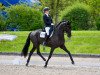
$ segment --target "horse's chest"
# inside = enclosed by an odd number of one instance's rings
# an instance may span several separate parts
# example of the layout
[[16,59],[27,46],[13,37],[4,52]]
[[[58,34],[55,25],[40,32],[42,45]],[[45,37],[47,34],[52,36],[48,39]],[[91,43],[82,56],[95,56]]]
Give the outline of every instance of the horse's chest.
[[63,44],[64,44],[64,40],[59,40],[59,38],[55,37],[57,38],[52,38],[51,43],[54,45],[59,46]]

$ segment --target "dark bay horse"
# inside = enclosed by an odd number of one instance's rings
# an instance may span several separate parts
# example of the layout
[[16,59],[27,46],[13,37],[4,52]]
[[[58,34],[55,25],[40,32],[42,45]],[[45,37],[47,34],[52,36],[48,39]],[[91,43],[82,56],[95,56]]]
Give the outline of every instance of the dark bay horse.
[[33,44],[33,47],[29,54],[28,60],[27,61],[26,66],[28,66],[30,59],[32,55],[36,48],[37,50],[37,54],[45,61],[47,62],[45,62],[45,66],[43,67],[47,67],[48,62],[52,55],[55,49],[56,48],[60,47],[62,49],[66,52],[67,52],[71,60],[72,64],[74,64],[74,61],[70,52],[70,50],[69,52],[65,46],[64,32],[66,32],[68,37],[70,38],[71,36],[71,23],[68,21],[63,21],[61,22],[57,25],[54,26],[54,32],[52,36],[47,42],[46,46],[51,47],[50,53],[48,58],[47,61],[46,60],[41,54],[40,51],[40,44],[42,44],[44,40],[43,38],[40,38],[40,32],[43,30],[38,30],[31,32],[30,32],[25,44],[21,54],[22,56],[26,57],[28,53],[28,49],[30,45],[30,39]]

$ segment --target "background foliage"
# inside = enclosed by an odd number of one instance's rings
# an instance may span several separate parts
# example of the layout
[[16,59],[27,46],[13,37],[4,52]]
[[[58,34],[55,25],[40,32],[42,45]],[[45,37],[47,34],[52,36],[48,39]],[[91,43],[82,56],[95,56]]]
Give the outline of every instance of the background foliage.
[[[52,17],[55,24],[59,23],[61,20],[62,16],[65,16],[65,10],[67,15],[66,18],[67,19],[71,21],[72,21],[72,25],[73,30],[82,30],[86,29],[93,30],[100,30],[100,0],[40,0],[41,4],[41,6],[36,5],[36,4],[32,7],[30,7],[26,5],[20,4],[22,5],[12,5],[9,7],[5,7],[1,5],[3,4],[0,4],[0,11],[6,11],[8,16],[6,20],[3,17],[1,13],[0,14],[0,28],[1,26],[0,30],[4,30],[7,28],[2,28],[2,26],[7,27],[9,24],[12,27],[16,27],[18,26],[20,30],[33,30],[37,29],[42,28],[42,25],[44,25],[42,19],[42,12],[43,8],[47,6],[48,8],[49,6],[51,10],[50,13]],[[84,5],[79,7],[78,7],[76,12],[75,7],[74,5],[78,6],[78,4],[82,3]],[[73,22],[71,18],[76,18],[74,17],[78,17],[78,20]],[[84,15],[85,16],[81,17],[83,9],[82,11],[83,8],[84,10]],[[69,11],[73,11],[69,14],[68,13]],[[78,15],[74,15],[75,11],[77,14]],[[87,8],[85,6],[86,4]],[[92,11],[89,10],[91,9]],[[79,15],[81,16],[78,16]],[[85,22],[82,22],[83,21]]]
[[72,25],[72,29],[75,30],[87,30],[92,27],[92,23],[91,20],[92,22],[91,15],[91,8],[87,5],[83,3],[76,3],[71,6],[67,7],[68,8],[64,10],[61,14],[61,20],[67,20],[71,21]]
[[[55,23],[57,23],[62,20],[58,19],[60,16],[63,16],[63,13],[62,15],[60,14],[63,10],[64,12],[66,8],[67,10],[69,6],[72,7],[73,7],[74,4],[76,3],[76,4],[80,3],[84,3],[86,6],[90,6],[91,8],[92,12],[91,10],[91,16],[92,20],[91,18],[90,28],[88,29],[92,30],[90,29],[96,29],[100,30],[100,21],[99,23],[100,19],[100,0],[40,0],[42,3],[42,7],[48,6],[49,8],[50,6],[51,12],[51,16],[52,16]],[[90,9],[90,8],[88,9],[89,11]],[[75,29],[76,30],[79,28]],[[92,28],[91,27],[92,25]]]
[[0,30],[5,30],[6,27],[5,24],[6,26],[4,18],[1,14],[0,17]]
[[14,27],[18,26],[20,30],[33,30],[41,28],[43,24],[42,19],[42,13],[41,12],[30,7],[25,5],[14,5],[16,6],[12,6],[8,8],[7,7],[5,11],[7,12],[8,16],[8,18],[6,24],[12,26],[10,27]]

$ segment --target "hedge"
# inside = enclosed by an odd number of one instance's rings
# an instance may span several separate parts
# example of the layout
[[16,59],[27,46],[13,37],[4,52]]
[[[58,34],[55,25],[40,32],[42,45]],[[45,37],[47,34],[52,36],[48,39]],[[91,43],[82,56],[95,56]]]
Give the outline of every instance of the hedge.
[[6,23],[4,18],[0,13],[0,31],[2,31],[6,29],[6,27],[5,23]]
[[96,20],[97,31],[98,30],[100,30],[100,18],[99,16]]
[[91,10],[90,6],[83,3],[77,3],[73,4],[74,5],[67,7],[63,12],[62,10],[60,19],[63,20],[67,20],[71,21],[73,31],[74,30],[87,30],[92,27],[92,23],[91,20],[92,22],[91,14]]
[[22,5],[16,5],[10,6],[10,7],[5,9],[5,10],[7,13],[8,17],[6,23],[7,26],[14,27],[19,27],[19,30],[35,30],[41,28],[42,28],[43,23],[42,18],[42,13],[39,11],[33,8],[26,5],[20,4]]

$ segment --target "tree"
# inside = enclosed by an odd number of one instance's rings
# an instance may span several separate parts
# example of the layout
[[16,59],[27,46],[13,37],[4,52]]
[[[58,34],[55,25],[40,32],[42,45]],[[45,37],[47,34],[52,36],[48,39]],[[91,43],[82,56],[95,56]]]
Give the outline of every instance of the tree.
[[95,26],[96,24],[97,29],[100,30],[100,0],[79,0],[79,1],[87,4],[91,6],[93,10],[92,12],[93,22]]
[[63,7],[64,0],[40,0],[40,1],[42,4],[42,9],[47,6],[48,7],[49,7],[51,11],[50,12],[51,15],[56,25],[58,23],[58,19],[60,11],[61,9],[62,11]]
[[0,14],[0,31],[5,30],[6,26],[6,24],[4,23],[6,23],[3,16]]
[[71,23],[73,31],[74,30],[86,30],[92,28],[91,20],[92,22],[91,18],[92,20],[91,15],[91,10],[90,6],[83,3],[75,3],[71,6],[70,6],[64,10],[61,14],[61,20],[69,20]]
[[0,5],[0,10],[3,10],[5,7],[1,2]]

